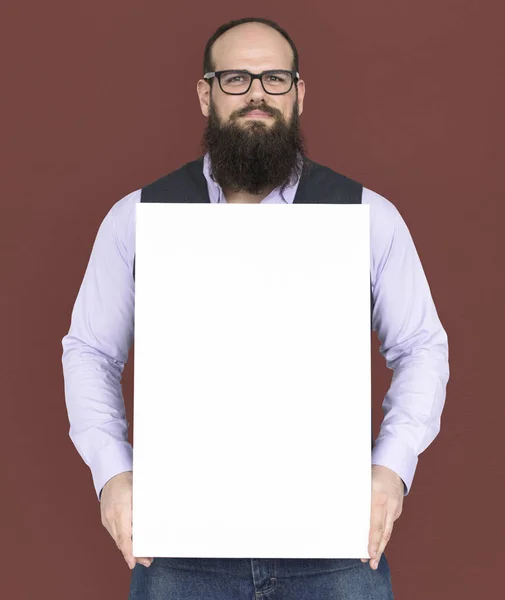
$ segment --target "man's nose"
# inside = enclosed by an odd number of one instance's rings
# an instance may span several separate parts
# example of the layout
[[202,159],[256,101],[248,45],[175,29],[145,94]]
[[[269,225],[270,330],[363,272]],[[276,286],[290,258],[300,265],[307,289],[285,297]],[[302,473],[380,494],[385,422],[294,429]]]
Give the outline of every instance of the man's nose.
[[265,92],[262,86],[260,79],[253,79],[248,95],[248,100],[257,103],[260,101],[265,99]]

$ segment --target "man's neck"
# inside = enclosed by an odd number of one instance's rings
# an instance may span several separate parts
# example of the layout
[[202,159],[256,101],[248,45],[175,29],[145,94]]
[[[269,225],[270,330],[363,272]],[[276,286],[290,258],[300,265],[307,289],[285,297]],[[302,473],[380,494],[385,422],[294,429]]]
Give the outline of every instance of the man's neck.
[[263,199],[269,195],[274,188],[267,189],[258,194],[252,194],[245,192],[240,191],[238,192],[234,192],[223,190],[224,195],[226,199],[227,203],[260,203]]

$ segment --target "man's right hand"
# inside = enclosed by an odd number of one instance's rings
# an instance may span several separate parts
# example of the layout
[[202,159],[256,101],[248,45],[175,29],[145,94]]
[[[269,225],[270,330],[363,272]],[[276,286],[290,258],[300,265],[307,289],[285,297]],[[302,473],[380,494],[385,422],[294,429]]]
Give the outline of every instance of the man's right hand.
[[130,569],[134,568],[137,562],[147,567],[152,564],[154,558],[134,558],[132,551],[132,471],[125,471],[111,478],[103,487],[100,497],[101,519],[102,524],[107,530],[114,540],[117,546],[121,552]]

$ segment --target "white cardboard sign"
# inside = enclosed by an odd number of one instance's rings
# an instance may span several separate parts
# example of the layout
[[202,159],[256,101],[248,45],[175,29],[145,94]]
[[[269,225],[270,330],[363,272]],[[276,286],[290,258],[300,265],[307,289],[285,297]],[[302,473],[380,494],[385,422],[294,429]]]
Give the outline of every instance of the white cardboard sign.
[[369,205],[144,203],[136,205],[136,260],[133,469],[133,554],[138,557],[368,558],[371,488],[370,266]]

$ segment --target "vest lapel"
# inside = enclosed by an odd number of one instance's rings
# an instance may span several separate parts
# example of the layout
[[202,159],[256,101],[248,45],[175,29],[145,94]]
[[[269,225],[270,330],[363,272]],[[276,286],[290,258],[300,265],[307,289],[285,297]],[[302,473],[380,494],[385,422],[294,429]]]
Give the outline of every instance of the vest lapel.
[[203,156],[184,165],[180,168],[164,176],[142,188],[141,197],[141,202],[170,203],[210,203],[206,178],[203,173]]
[[293,203],[325,203],[348,204],[361,204],[362,188],[361,184],[338,173],[330,168],[319,164],[306,158],[303,170]]

